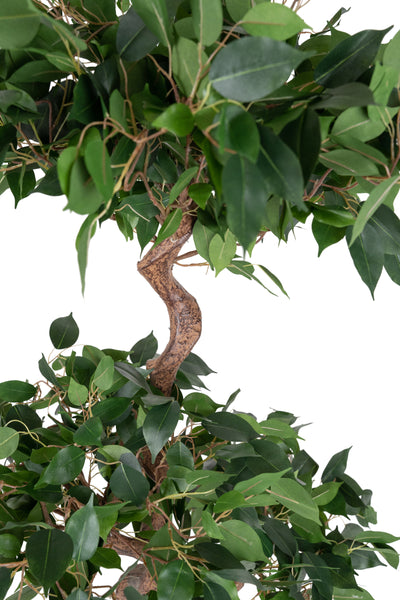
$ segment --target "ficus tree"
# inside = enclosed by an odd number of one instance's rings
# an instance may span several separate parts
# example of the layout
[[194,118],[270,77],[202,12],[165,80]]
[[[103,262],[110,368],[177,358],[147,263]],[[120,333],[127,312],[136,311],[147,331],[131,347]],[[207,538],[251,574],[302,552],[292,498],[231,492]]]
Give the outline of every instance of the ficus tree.
[[[393,206],[400,179],[400,35],[387,30],[365,30],[351,36],[339,28],[344,9],[335,14],[321,31],[314,31],[300,18],[301,0],[277,2],[250,0],[17,0],[0,3],[0,116],[1,192],[10,189],[17,203],[34,192],[67,198],[66,209],[83,216],[76,244],[83,290],[90,242],[103,221],[112,220],[127,240],[137,239],[140,249],[138,269],[166,304],[170,321],[170,341],[160,355],[153,333],[135,343],[130,350],[100,349],[86,344],[79,353],[74,348],[80,332],[72,314],[56,319],[49,328],[55,353],[39,361],[42,384],[16,380],[0,382],[0,560],[0,597],[27,600],[39,594],[61,600],[87,600],[91,597],[164,600],[174,594],[178,600],[237,600],[242,585],[252,584],[255,596],[280,600],[372,599],[357,583],[356,571],[386,563],[397,569],[399,557],[390,544],[399,538],[372,528],[377,523],[370,490],[363,490],[346,471],[349,449],[336,453],[317,477],[318,463],[300,446],[300,427],[291,413],[274,411],[260,421],[244,411],[229,411],[236,393],[222,406],[205,393],[202,378],[212,371],[192,350],[201,333],[201,312],[195,298],[173,278],[173,264],[198,256],[218,275],[223,269],[286,293],[279,279],[267,267],[251,264],[252,250],[268,235],[287,243],[296,226],[309,220],[320,252],[345,238],[356,269],[372,295],[384,268],[394,283],[400,283],[400,223]],[[117,576],[98,581],[109,569],[121,569]],[[121,568],[121,555],[130,558]],[[191,250],[182,248],[192,238]]]

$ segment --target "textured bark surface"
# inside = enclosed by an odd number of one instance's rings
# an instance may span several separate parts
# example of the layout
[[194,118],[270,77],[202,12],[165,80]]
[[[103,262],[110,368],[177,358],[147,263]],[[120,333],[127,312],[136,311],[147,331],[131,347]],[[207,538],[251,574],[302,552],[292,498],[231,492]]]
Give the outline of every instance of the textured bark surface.
[[162,354],[155,359],[148,361],[147,368],[152,370],[150,380],[153,385],[162,391],[164,395],[170,395],[179,366],[188,355],[198,340],[201,334],[201,311],[196,301],[173,276],[172,269],[182,247],[191,235],[194,222],[192,215],[185,214],[176,233],[152,248],[138,264],[138,271],[142,274],[165,303],[169,314],[170,324],[170,339]]

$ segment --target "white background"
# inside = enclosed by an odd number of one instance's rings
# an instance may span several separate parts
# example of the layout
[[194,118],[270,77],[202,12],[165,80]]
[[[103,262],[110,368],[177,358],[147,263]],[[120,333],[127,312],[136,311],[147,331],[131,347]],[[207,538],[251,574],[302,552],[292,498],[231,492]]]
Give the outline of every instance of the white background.
[[[194,350],[218,373],[205,379],[212,397],[216,402],[225,402],[230,394],[239,387],[242,391],[234,405],[237,410],[251,411],[262,419],[273,408],[292,412],[299,416],[299,422],[312,424],[302,430],[305,450],[323,467],[334,453],[352,446],[348,471],[361,485],[374,491],[373,502],[380,520],[375,528],[400,535],[399,430],[399,389],[400,289],[384,275],[378,285],[375,302],[355,270],[344,242],[327,250],[317,259],[317,247],[307,226],[296,231],[296,238],[280,247],[272,236],[253,254],[253,260],[266,266],[280,277],[291,298],[272,296],[256,284],[223,271],[217,278],[204,268],[176,268],[175,275],[197,298],[203,312],[203,336]],[[1,283],[0,318],[0,381],[11,379],[28,379],[33,383],[41,379],[37,365],[43,351],[46,356],[52,351],[47,329],[53,319],[73,313],[81,332],[79,343],[126,349],[153,329],[162,349],[169,337],[167,312],[150,287],[135,271],[140,249],[135,242],[126,243],[113,222],[106,222],[91,244],[85,299],[82,299],[74,243],[82,218],[64,211],[65,199],[34,196],[22,200],[15,212],[10,194],[0,197],[0,279]],[[396,0],[381,0],[377,3],[352,0],[352,11],[342,18],[342,29],[351,32],[367,29],[382,29],[395,25],[387,40],[400,28]],[[359,573],[359,584],[367,588],[376,600],[395,598],[400,585],[400,574],[389,567]],[[300,14],[317,31],[342,5],[341,1],[318,2],[314,0]]]

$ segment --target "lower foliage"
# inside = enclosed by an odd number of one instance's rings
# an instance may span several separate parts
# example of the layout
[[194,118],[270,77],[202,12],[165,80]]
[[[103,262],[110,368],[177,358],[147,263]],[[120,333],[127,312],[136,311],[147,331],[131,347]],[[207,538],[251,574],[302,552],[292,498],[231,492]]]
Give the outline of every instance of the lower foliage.
[[[72,315],[52,322],[49,335],[58,352],[52,360],[40,359],[38,368],[47,382],[34,385],[20,380],[0,383],[0,492],[0,599],[29,600],[38,594],[62,600],[86,600],[91,597],[166,600],[173,594],[177,600],[238,600],[238,590],[248,583],[259,597],[277,600],[345,600],[371,600],[370,594],[357,586],[356,571],[387,563],[397,569],[399,557],[390,544],[400,538],[368,528],[377,522],[371,503],[371,490],[364,490],[346,472],[349,448],[335,454],[317,478],[318,464],[300,446],[300,429],[293,414],[274,410],[261,422],[249,413],[229,411],[237,391],[223,404],[215,403],[205,392],[201,377],[212,372],[193,352],[181,365],[172,397],[164,397],[149,383],[145,363],[157,354],[157,343],[152,333],[127,352],[84,346],[80,355],[63,351],[75,344],[79,331]],[[121,554],[130,557],[129,568],[121,568]],[[107,583],[99,587],[97,574],[107,575]]]

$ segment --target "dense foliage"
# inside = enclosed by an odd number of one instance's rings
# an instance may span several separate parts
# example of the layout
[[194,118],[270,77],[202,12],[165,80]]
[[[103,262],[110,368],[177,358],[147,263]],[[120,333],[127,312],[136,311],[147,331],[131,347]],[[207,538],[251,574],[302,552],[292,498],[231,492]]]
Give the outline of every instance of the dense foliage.
[[[143,249],[157,234],[159,242],[173,234],[188,211],[195,217],[193,235],[197,251],[217,273],[226,267],[237,274],[256,279],[253,265],[237,256],[237,244],[249,251],[268,231],[284,241],[297,222],[312,219],[312,230],[320,251],[346,237],[355,266],[372,293],[384,267],[396,284],[400,281],[400,223],[392,208],[399,184],[399,111],[400,35],[396,35],[388,45],[382,43],[389,30],[366,30],[351,36],[338,28],[343,8],[327,24],[323,31],[302,35],[311,31],[296,12],[303,2],[295,0],[291,6],[257,0],[75,0],[66,3],[55,0],[15,0],[0,5],[0,92],[2,191],[10,187],[16,203],[33,192],[68,196],[67,209],[86,216],[76,241],[83,282],[90,239],[104,219],[114,219],[128,240],[135,235]],[[265,268],[263,272],[279,285],[279,281]],[[359,194],[368,194],[368,199],[361,202]]]
[[[0,597],[4,599],[13,576],[21,573],[21,585],[10,598],[29,600],[41,591],[61,600],[85,600],[93,596],[110,597],[122,580],[127,600],[170,598],[171,589],[179,600],[195,598],[237,600],[237,587],[251,583],[262,599],[291,600],[372,599],[366,591],[357,587],[355,571],[380,565],[382,560],[397,568],[398,555],[388,544],[396,540],[392,535],[368,529],[376,520],[369,490],[364,490],[345,472],[349,448],[335,454],[317,478],[318,464],[300,446],[301,430],[292,414],[275,411],[259,423],[252,414],[227,411],[238,392],[215,403],[203,390],[201,378],[212,370],[194,353],[181,366],[173,399],[163,396],[149,386],[144,365],[158,349],[152,333],[127,352],[84,346],[80,355],[59,350],[48,362],[43,356],[38,365],[48,384],[13,381],[0,382],[0,458],[8,458],[0,469],[2,484],[0,501]],[[50,329],[51,340],[58,350],[75,342],[79,331],[72,315],[54,321]],[[99,586],[96,575],[121,567],[120,553],[137,559],[128,567]],[[148,572],[137,590],[133,588],[144,564]]]

